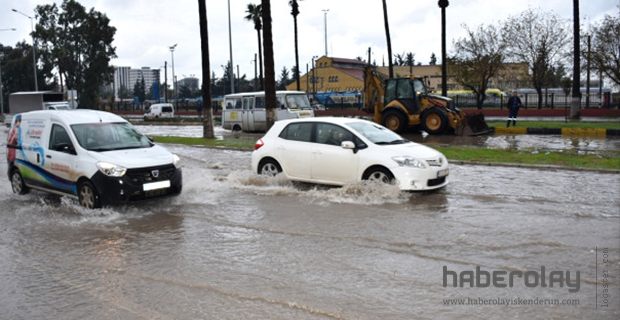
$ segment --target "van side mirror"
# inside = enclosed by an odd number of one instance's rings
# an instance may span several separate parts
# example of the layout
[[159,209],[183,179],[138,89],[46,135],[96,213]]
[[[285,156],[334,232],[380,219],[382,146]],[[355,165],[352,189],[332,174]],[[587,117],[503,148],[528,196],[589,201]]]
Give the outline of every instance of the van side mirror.
[[59,143],[55,145],[54,144],[53,150],[66,153],[75,155],[76,153],[76,152],[72,145],[67,143]]

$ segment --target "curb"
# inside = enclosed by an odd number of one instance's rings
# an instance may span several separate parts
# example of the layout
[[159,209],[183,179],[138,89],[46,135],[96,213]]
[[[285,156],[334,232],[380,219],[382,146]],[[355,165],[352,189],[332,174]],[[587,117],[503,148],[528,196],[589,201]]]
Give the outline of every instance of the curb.
[[506,167],[534,169],[547,170],[562,170],[582,172],[592,172],[608,174],[620,174],[620,170],[608,169],[600,169],[580,168],[552,165],[521,164],[519,163],[497,163],[493,162],[458,160],[454,160],[448,159],[449,164],[464,165],[478,165],[485,166]]
[[495,134],[527,134],[550,135],[579,136],[589,136],[600,137],[613,136],[617,137],[620,136],[620,129],[589,128],[532,128],[510,127],[506,128],[502,127],[494,127]]

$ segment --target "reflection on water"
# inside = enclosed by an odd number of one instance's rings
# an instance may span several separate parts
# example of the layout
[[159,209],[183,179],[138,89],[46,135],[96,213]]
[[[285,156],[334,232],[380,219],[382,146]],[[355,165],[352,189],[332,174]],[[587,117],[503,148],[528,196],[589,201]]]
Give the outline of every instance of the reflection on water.
[[[616,151],[620,151],[620,139],[616,137],[601,138],[597,137],[582,137],[555,135],[496,135],[474,136],[436,135],[432,135],[424,137],[419,133],[406,133],[403,136],[410,140],[421,143],[445,145],[464,145],[481,146],[489,148],[498,149],[526,150],[531,151],[550,151],[571,150],[584,153],[603,153],[610,150]],[[202,137],[202,126],[155,126],[137,125],[138,130],[148,135],[198,137]],[[233,136],[232,132],[217,125],[215,128],[215,134],[220,137]],[[239,138],[246,138],[253,140],[259,138],[262,134],[252,134],[242,133]]]

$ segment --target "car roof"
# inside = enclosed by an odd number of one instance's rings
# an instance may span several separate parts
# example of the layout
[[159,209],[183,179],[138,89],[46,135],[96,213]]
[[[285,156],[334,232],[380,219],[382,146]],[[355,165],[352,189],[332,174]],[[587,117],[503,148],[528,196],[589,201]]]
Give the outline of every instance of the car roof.
[[99,122],[103,123],[120,122],[127,122],[124,118],[109,112],[95,110],[81,109],[75,109],[73,110],[44,110],[22,113],[22,118],[30,118],[49,119],[59,121],[68,124],[95,123]]
[[311,118],[301,118],[281,120],[277,121],[277,122],[285,125],[289,123],[300,122],[320,122],[338,124],[343,125],[355,121],[363,121],[368,122],[367,120],[359,118],[341,117],[313,117]]

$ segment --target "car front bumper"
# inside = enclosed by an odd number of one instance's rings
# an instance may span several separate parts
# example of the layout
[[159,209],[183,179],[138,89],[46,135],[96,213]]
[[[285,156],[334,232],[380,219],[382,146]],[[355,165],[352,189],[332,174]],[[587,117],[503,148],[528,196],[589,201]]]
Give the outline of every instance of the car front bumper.
[[419,191],[439,189],[446,186],[448,184],[449,168],[447,164],[441,167],[429,167],[422,169],[403,166],[392,167],[390,169],[398,183],[400,189],[404,191]]
[[[152,168],[134,170],[130,170],[122,177],[109,177],[98,171],[91,179],[98,192],[103,205],[110,204],[120,204],[124,203],[174,195],[178,195],[182,189],[182,170],[173,166],[169,166],[156,169]],[[159,170],[157,177],[153,177],[152,170]]]

